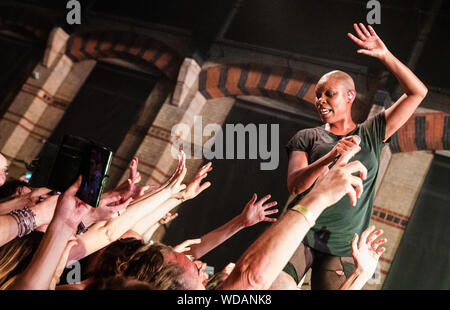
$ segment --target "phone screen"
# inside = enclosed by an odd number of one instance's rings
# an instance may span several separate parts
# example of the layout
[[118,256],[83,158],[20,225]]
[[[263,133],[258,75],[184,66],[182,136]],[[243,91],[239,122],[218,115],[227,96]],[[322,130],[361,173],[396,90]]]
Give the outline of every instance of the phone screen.
[[82,182],[76,196],[86,203],[93,207],[97,207],[102,193],[108,178],[107,172],[108,173],[112,158],[112,151],[100,146],[94,145],[91,150],[89,160],[83,169],[82,176]]

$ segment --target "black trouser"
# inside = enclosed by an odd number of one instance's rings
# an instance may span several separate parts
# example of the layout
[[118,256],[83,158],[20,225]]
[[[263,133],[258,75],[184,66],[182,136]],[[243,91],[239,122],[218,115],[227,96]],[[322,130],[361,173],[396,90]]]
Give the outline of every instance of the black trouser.
[[[288,264],[291,264],[290,268],[285,268],[284,271],[291,275],[298,282],[300,281],[308,270],[312,267],[311,282],[311,290],[334,290],[339,288],[350,275],[353,272],[354,266],[352,257],[340,257],[320,252],[302,243],[301,243],[291,258]],[[291,273],[293,269],[295,269],[296,275]]]

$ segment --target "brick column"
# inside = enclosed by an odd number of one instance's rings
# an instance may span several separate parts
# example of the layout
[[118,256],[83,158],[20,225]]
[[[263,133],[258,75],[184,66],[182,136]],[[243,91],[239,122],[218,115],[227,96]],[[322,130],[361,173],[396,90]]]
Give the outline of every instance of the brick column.
[[[140,111],[138,120],[129,130],[114,156],[111,166],[108,187],[112,188],[127,179],[129,175],[128,168],[137,151],[146,138],[148,131],[157,112],[159,110],[163,103],[167,101],[170,90],[174,87],[164,80],[157,83],[147,99],[141,111]],[[139,166],[138,168],[141,172],[143,179],[147,179],[148,177],[146,167],[153,168],[146,157],[139,157]]]
[[24,84],[14,100],[0,121],[0,127],[2,131],[0,137],[0,149],[13,163],[29,162],[37,156],[43,145],[50,136],[64,114],[68,106],[95,65],[95,61],[81,63],[74,65],[71,59],[64,54],[65,46],[68,36],[61,28],[55,28],[49,37],[49,43],[42,62],[37,65],[32,74]]

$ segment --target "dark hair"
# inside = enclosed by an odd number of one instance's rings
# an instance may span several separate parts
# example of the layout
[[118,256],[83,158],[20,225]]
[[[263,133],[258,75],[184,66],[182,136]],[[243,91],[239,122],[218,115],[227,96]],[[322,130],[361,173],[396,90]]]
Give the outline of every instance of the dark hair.
[[142,241],[134,238],[124,238],[115,241],[109,245],[103,250],[101,254],[96,257],[97,259],[89,275],[96,279],[109,277],[117,275],[119,272],[118,268],[121,264],[129,259],[140,247],[144,245]]
[[150,283],[143,281],[118,275],[106,278],[98,278],[93,280],[90,284],[85,287],[85,290],[153,290],[154,288]]
[[6,199],[6,198],[10,197],[15,194],[18,188],[23,186],[31,188],[29,184],[26,182],[19,180],[10,180],[6,182],[0,188],[0,200]]
[[124,276],[133,278],[150,283],[156,290],[181,290],[192,289],[185,280],[183,268],[174,263],[165,263],[165,256],[169,254],[173,251],[171,247],[165,245],[158,242],[152,245],[145,245],[133,254],[127,262],[122,263],[119,267]]

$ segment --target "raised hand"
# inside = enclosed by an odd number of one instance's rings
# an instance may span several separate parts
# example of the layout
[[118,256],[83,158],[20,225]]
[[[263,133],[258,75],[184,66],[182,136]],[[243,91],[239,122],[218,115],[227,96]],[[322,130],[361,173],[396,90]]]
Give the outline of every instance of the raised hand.
[[137,199],[142,196],[143,196],[145,192],[152,188],[149,186],[141,186],[135,185],[141,181],[141,175],[137,169],[138,165],[138,159],[136,156],[132,161],[129,168],[130,173],[127,181],[116,189],[122,196],[120,203],[126,202],[129,198]]
[[386,238],[375,240],[384,232],[381,230],[374,231],[375,226],[371,226],[361,234],[362,235],[358,246],[358,236],[356,233],[353,239],[351,245],[352,250],[352,254],[355,264],[356,269],[358,270],[360,274],[365,274],[369,279],[375,271],[380,257],[385,251],[384,247],[378,249],[379,246],[387,241]]
[[204,178],[206,178],[208,172],[209,172],[213,169],[211,165],[213,163],[209,162],[203,166],[199,169],[191,182],[187,185],[186,189],[179,193],[176,198],[186,200],[195,198],[199,194],[206,189],[212,185],[209,181],[202,184],[201,183]]
[[190,239],[186,240],[180,244],[174,247],[173,246],[173,250],[179,253],[187,252],[191,250],[190,246],[195,244],[199,244],[201,243],[201,239],[197,238],[199,239]]
[[99,221],[104,221],[108,220],[112,218],[121,211],[125,209],[129,205],[133,198],[129,197],[127,200],[123,201],[123,198],[119,193],[115,192],[110,192],[102,195],[99,204],[97,208],[91,208],[91,209],[86,217],[90,219],[84,225],[90,225]]
[[58,220],[63,222],[74,231],[75,231],[78,225],[86,214],[88,213],[91,207],[85,203],[75,196],[81,184],[81,175],[63,194],[58,197],[59,198],[57,203],[53,220]]
[[274,222],[278,219],[267,217],[267,216],[278,212],[278,209],[267,210],[270,208],[278,204],[276,201],[265,204],[264,203],[271,198],[271,195],[267,195],[262,198],[256,202],[257,198],[256,192],[250,201],[246,205],[244,209],[241,214],[242,219],[245,227],[248,227],[256,224],[262,221],[270,222]]
[[357,45],[361,47],[357,52],[363,54],[374,57],[380,59],[384,59],[388,55],[389,51],[383,42],[378,36],[375,32],[373,28],[369,25],[367,30],[364,24],[360,23],[359,26],[356,24],[354,24],[354,28],[359,38],[355,37],[353,34],[349,33],[347,34]]
[[351,136],[340,139],[338,142],[329,153],[329,156],[332,156],[333,159],[335,159],[339,156],[343,156],[350,155],[350,158],[354,156],[354,154],[355,154],[361,150],[358,139],[360,137],[354,136]]
[[[319,177],[310,193],[320,198],[324,207],[325,208],[337,202],[346,194],[349,196],[352,206],[356,205],[357,200],[361,195],[363,191],[363,186],[362,179],[366,179],[367,175],[367,168],[359,161],[347,162],[357,153],[358,149],[353,149],[353,151],[346,153],[339,158],[334,166],[326,173],[325,173]],[[359,172],[360,177],[355,176],[352,174]]]

